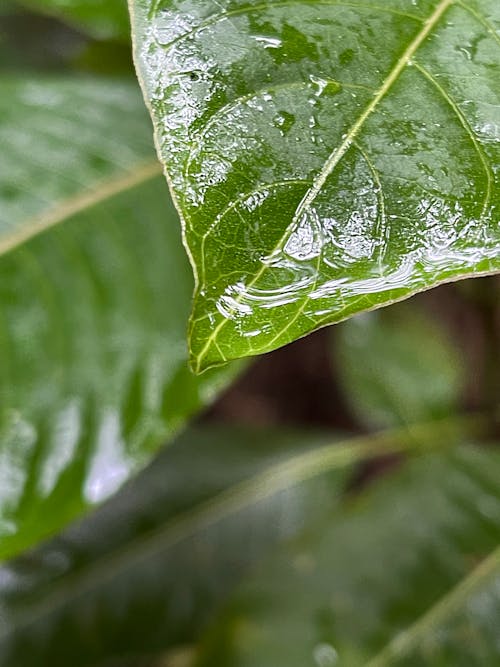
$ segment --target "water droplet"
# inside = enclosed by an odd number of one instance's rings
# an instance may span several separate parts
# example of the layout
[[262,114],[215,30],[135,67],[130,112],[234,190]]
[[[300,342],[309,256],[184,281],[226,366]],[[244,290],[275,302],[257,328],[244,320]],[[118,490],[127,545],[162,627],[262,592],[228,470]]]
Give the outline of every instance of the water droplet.
[[337,664],[338,658],[338,654],[334,647],[328,643],[324,642],[317,645],[314,649],[313,655],[316,663],[319,667],[333,667]]
[[253,38],[258,42],[262,44],[264,48],[272,48],[274,49],[282,47],[282,42],[279,38],[275,38],[267,36],[257,35],[253,35]]
[[314,75],[310,75],[309,78],[310,82],[310,86],[313,91],[315,96],[318,97],[326,93],[332,95],[339,93],[341,89],[341,84],[334,80],[330,79],[325,79]]
[[289,256],[297,260],[303,261],[312,259],[320,254],[322,242],[321,225],[317,212],[312,209],[305,213],[297,227],[293,230],[284,247],[284,252]]
[[274,118],[273,121],[274,126],[278,128],[281,132],[284,135],[288,133],[294,124],[296,119],[294,115],[285,111],[279,111]]

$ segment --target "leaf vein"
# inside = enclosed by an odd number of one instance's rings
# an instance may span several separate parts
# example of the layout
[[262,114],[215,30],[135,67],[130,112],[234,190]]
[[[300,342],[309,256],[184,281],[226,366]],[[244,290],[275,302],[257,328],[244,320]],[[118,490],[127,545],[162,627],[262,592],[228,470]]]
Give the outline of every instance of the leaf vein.
[[436,89],[445,101],[453,110],[470,139],[475,151],[478,155],[486,176],[486,181],[487,185],[482,207],[482,216],[486,215],[491,199],[494,177],[485,154],[479,142],[462,111],[460,109],[458,105],[437,80],[436,77],[423,66],[417,62],[413,61],[415,67]]
[[376,10],[377,11],[406,17],[421,22],[423,21],[422,17],[415,14],[377,5],[367,5],[363,3],[347,2],[343,2],[335,0],[281,0],[271,4],[267,3],[263,3],[256,5],[249,5],[216,14],[207,18],[194,28],[184,33],[167,43],[160,45],[166,50],[170,50],[172,47],[199,32],[226,19],[251,13],[266,10],[297,5],[307,5],[312,6],[317,5],[347,7],[358,9]]
[[[339,146],[334,149],[308,191],[298,206],[291,224],[284,233],[273,253],[281,248],[289,231],[297,225],[314,201],[332,172],[344,156],[358,135],[368,119],[388,93],[421,45],[427,38],[445,13],[455,0],[441,0],[415,37],[402,54],[376,94],[352,126]],[[227,319],[222,319],[218,326],[214,328],[196,359],[198,371],[213,342],[227,322]],[[256,284],[268,267],[264,263],[249,284],[249,288]]]
[[4,236],[0,241],[0,257],[33,237],[62,222],[82,211],[155,177],[162,173],[161,164],[154,159],[140,165],[134,171],[110,179],[104,182],[99,186],[88,192],[79,193],[58,204],[58,206],[31,219],[20,229],[16,229],[10,234]]

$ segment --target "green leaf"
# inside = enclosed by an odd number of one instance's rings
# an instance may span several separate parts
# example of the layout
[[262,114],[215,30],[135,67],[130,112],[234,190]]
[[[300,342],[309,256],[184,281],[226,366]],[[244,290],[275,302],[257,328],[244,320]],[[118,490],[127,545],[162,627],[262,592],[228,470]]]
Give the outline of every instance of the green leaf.
[[385,667],[389,665],[411,667],[469,667],[473,665],[498,665],[500,658],[498,631],[500,620],[500,497],[498,482],[500,471],[500,451],[466,446],[445,454],[433,453],[412,462],[318,529],[315,535],[297,541],[293,547],[283,548],[242,587],[221,619],[208,635],[197,666],[268,667],[285,664],[291,667]]
[[68,217],[142,181],[162,173],[152,150],[148,119],[141,107],[141,101],[132,84],[126,81],[77,77],[26,75],[22,76],[4,75],[0,78],[0,141],[3,159],[0,165],[0,251],[5,252],[22,241]]
[[0,142],[2,149],[0,179],[0,559],[7,558],[54,532],[83,512],[101,502],[147,462],[158,447],[174,435],[189,416],[212,398],[237,369],[197,382],[188,369],[184,339],[192,282],[180,239],[176,216],[149,142],[149,124],[134,85],[107,80],[26,78],[0,81]]
[[95,37],[101,39],[113,39],[130,40],[130,28],[126,0],[18,0],[24,5],[33,10],[39,11],[62,19],[75,26],[85,30]]
[[329,515],[341,495],[356,463],[384,452],[405,451],[415,443],[406,431],[342,443],[328,436],[272,431],[205,428],[187,432],[147,469],[100,510],[34,554],[26,555],[0,569],[0,665],[21,667],[44,663],[53,667],[105,664],[114,657],[120,666],[125,656],[161,653],[176,645],[193,641],[221,601],[255,561],[259,560],[276,542],[292,536]]
[[335,331],[333,351],[342,389],[349,401],[351,408],[367,425],[381,427],[402,424],[412,424],[452,415],[457,411],[464,387],[465,374],[461,357],[450,338],[439,323],[415,304],[401,304],[391,308],[361,315],[341,324]]
[[190,332],[191,362],[197,372],[233,358],[269,351],[313,330],[451,280],[500,270],[499,194],[500,52],[500,4],[494,0],[367,0],[347,3],[335,0],[193,0],[130,0],[137,69],[156,128],[157,141],[183,220],[184,232],[197,283]]

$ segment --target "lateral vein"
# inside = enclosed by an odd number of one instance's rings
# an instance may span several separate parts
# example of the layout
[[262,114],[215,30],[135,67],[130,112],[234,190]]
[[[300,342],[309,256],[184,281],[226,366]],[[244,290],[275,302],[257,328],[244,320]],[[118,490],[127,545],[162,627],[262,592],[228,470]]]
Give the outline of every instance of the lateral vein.
[[294,222],[300,221],[304,212],[315,200],[328,178],[352,144],[367,120],[398,79],[402,72],[448,8],[453,4],[454,0],[442,0],[433,13],[425,23],[422,29],[398,60],[395,66],[371,101],[353,125],[342,142],[331,154],[309,190],[297,208],[294,218]]

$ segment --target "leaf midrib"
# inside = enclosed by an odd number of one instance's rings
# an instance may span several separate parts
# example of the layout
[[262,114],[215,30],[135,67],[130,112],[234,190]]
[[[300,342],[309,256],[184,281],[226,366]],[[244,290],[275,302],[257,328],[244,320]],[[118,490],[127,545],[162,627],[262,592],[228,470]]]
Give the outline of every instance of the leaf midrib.
[[[291,222],[275,247],[270,254],[277,252],[283,245],[290,229],[294,228],[315,200],[330,175],[351,146],[366,122],[390,90],[422,44],[427,38],[447,10],[454,4],[456,0],[440,0],[433,12],[424,23],[422,28],[405,50],[372,99],[350,129],[339,146],[334,148],[321,170],[299,204]],[[203,361],[216,339],[228,320],[224,317],[212,331],[200,353],[195,357],[197,373],[201,371]],[[248,285],[249,289],[254,286],[267,269],[267,265],[263,263]],[[301,315],[307,301],[306,295],[302,305],[287,325],[288,329]],[[241,296],[235,297],[237,303],[241,300]]]
[[163,166],[155,159],[139,163],[134,170],[102,181],[87,191],[82,191],[60,202],[54,207],[22,223],[9,234],[4,235],[0,240],[0,257],[15,249],[32,238],[80,213],[93,207],[121,193],[131,189],[161,174]]

